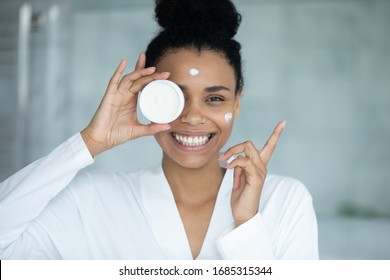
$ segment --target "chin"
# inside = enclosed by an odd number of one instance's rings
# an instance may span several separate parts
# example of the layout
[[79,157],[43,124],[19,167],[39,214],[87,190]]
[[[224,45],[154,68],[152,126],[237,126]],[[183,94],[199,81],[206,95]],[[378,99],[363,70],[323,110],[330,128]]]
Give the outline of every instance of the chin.
[[209,150],[205,149],[200,151],[194,150],[188,150],[184,151],[182,150],[172,149],[169,151],[164,152],[164,157],[170,162],[180,166],[180,167],[190,169],[197,169],[206,167],[210,167],[215,165],[219,165],[218,156],[220,151],[214,148]]
[[[215,164],[214,161],[209,158],[208,159],[193,157],[189,157],[191,158],[181,159],[176,159],[176,160],[171,158],[170,160],[174,161],[175,163],[179,165],[183,168],[197,170],[195,169],[200,169],[205,167],[209,167],[210,165]],[[216,162],[218,162],[217,159]]]

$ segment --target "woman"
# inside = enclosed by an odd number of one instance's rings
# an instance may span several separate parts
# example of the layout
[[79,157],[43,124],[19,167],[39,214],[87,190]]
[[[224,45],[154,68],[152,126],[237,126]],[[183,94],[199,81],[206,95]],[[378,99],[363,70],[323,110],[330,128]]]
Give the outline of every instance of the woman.
[[[249,141],[233,146],[220,156],[219,152],[231,134],[235,118],[239,116],[243,82],[241,67],[240,44],[234,40],[241,18],[229,0],[201,1],[156,0],[156,18],[163,29],[150,43],[145,54],[141,53],[133,72],[123,76],[127,62],[122,60],[110,81],[101,103],[89,125],[80,133],[76,134],[47,156],[31,164],[2,183],[0,213],[0,245],[2,258],[110,259],[318,259],[316,220],[310,194],[300,182],[290,178],[266,175],[266,167],[286,122],[280,122],[263,148],[259,150]],[[148,135],[154,135],[163,152],[162,162],[155,168],[142,170],[134,174],[106,172],[77,172],[92,162],[97,155],[130,140]],[[142,125],[137,118],[137,94],[149,81],[169,79],[181,87],[185,96],[185,108],[181,115],[171,123]]]

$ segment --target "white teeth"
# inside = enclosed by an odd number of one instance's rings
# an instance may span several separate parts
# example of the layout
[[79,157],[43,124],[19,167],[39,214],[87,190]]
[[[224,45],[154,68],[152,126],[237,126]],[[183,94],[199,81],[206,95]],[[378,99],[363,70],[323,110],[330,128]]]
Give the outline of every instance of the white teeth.
[[198,146],[203,145],[209,141],[210,137],[210,135],[204,136],[194,136],[196,137],[185,136],[179,135],[175,133],[173,135],[177,142],[178,142],[183,145],[188,146]]

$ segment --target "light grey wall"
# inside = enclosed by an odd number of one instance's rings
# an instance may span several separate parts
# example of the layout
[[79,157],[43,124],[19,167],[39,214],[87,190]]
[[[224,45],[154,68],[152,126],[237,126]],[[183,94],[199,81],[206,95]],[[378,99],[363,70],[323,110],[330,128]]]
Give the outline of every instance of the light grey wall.
[[17,60],[18,54],[17,50],[18,38],[18,21],[19,3],[16,1],[2,1],[0,4],[0,180],[9,175],[17,169],[16,150],[16,135],[17,111]]
[[[237,39],[242,42],[246,84],[241,113],[228,146],[249,139],[262,146],[278,120],[287,119],[287,125],[269,167],[269,172],[295,177],[304,182],[312,194],[319,219],[321,252],[323,258],[390,258],[389,222],[390,212],[390,38],[390,1],[376,0],[312,0],[270,1],[236,0],[236,5],[243,15],[243,20]],[[50,11],[55,4],[59,6],[59,17],[50,25],[43,24],[31,34],[30,106],[27,119],[25,164],[48,152],[61,142],[87,125],[98,105],[111,75],[122,57],[128,58],[131,66],[157,30],[153,17],[153,0],[129,1],[122,0],[106,1],[61,1],[37,0],[32,2],[36,10]],[[132,141],[98,157],[93,167],[129,172],[160,162],[161,151],[152,137]],[[15,98],[5,93],[15,87],[15,81],[2,70],[1,75],[1,140],[0,181],[22,166],[15,166],[8,149],[14,147],[15,133]],[[354,239],[349,238],[354,231],[365,233]],[[345,217],[331,218],[341,214]]]
[[[244,20],[239,37],[244,44],[244,57],[246,61],[247,92],[250,102],[244,103],[243,131],[255,132],[254,127],[271,124],[282,116],[288,120],[288,127],[278,151],[275,156],[271,171],[295,176],[303,180],[311,190],[315,198],[318,211],[324,213],[352,210],[358,207],[368,212],[376,212],[386,215],[390,214],[390,152],[389,148],[390,136],[390,39],[388,31],[390,24],[390,1],[279,1],[272,4],[242,4]],[[254,133],[246,135],[251,138],[257,137]]]
[[[1,0],[0,5],[1,21],[0,33],[1,57],[0,88],[1,92],[0,119],[1,128],[0,133],[0,180],[2,181],[14,172],[51,150],[61,142],[68,137],[69,119],[66,114],[70,103],[69,84],[69,35],[70,6],[66,2],[42,1],[21,1]],[[21,20],[21,10],[27,11],[27,19]],[[21,24],[22,20],[27,24]]]

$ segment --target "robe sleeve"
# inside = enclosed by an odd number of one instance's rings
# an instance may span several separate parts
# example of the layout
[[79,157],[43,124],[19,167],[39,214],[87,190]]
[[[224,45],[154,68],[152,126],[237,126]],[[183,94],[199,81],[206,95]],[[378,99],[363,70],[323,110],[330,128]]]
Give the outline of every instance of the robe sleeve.
[[231,230],[227,230],[226,234],[223,234],[217,241],[217,247],[223,259],[228,260],[238,260],[261,259],[274,259],[272,244],[271,240],[260,214],[257,215],[237,228],[234,229],[234,225],[231,226]]
[[295,202],[285,208],[287,212],[272,218],[277,221],[276,232],[271,234],[267,221],[260,212],[247,222],[223,235],[217,241],[217,247],[223,259],[252,260],[267,259],[265,260],[280,259],[296,259],[300,260],[309,259],[318,259],[318,237],[317,222],[310,195],[295,200]]
[[[30,252],[34,249],[45,246],[47,244],[34,244],[39,242],[30,235],[39,234],[37,227],[27,230],[32,224],[36,224],[37,217],[41,215],[51,200],[64,190],[76,175],[79,170],[90,164],[94,161],[87,148],[80,134],[78,133],[59,146],[48,155],[30,164],[0,184],[0,254],[1,258],[13,258],[12,252],[17,251],[21,251]],[[56,256],[57,252],[49,252],[49,255]],[[50,242],[46,239],[42,238],[43,242]]]

